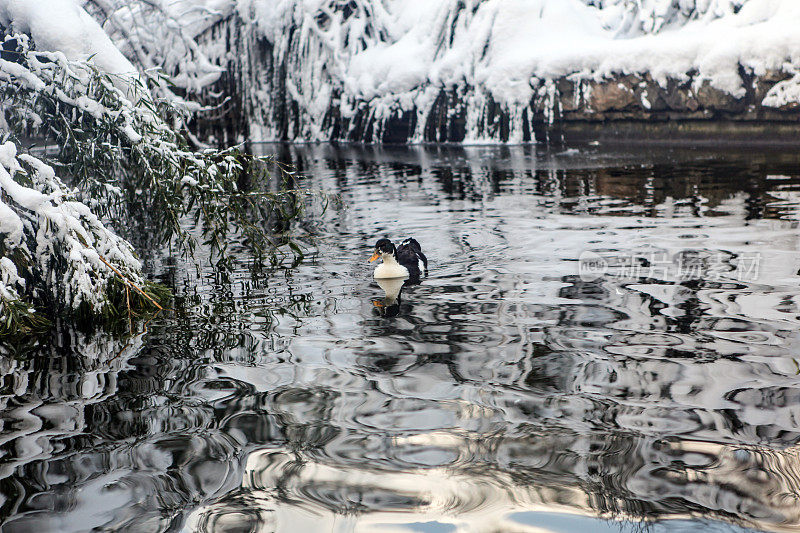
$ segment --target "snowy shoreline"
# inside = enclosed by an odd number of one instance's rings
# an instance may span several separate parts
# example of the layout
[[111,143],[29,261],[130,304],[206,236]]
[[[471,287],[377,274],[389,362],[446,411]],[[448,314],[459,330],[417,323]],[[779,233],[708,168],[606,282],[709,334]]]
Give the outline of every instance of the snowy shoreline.
[[[797,123],[800,97],[800,4],[792,0],[661,0],[646,2],[619,0],[537,0],[406,2],[390,0],[349,2],[284,0],[270,3],[243,0],[198,39],[209,55],[243,76],[238,82],[251,141],[305,141],[514,143],[551,140],[556,124],[611,122],[621,120],[651,122],[676,121],[774,121],[786,124]],[[231,48],[240,52],[240,58],[230,58]]]
[[[360,0],[172,0],[158,9],[112,0],[82,0],[91,18],[69,0],[45,0],[35,3],[0,0],[0,21],[31,32],[40,46],[67,51],[71,59],[91,58],[108,73],[163,68],[187,96],[161,86],[162,93],[175,102],[198,110],[198,102],[225,110],[198,117],[194,130],[198,137],[223,144],[270,141],[344,141],[374,143],[454,142],[467,144],[545,142],[589,130],[614,137],[619,126],[658,138],[674,134],[691,139],[707,132],[718,139],[763,137],[759,123],[777,123],[774,139],[785,141],[794,135],[791,125],[800,124],[800,4],[797,0]],[[57,8],[71,16],[70,32],[54,31],[61,26],[47,16]],[[683,127],[660,127],[669,122],[680,122]]]

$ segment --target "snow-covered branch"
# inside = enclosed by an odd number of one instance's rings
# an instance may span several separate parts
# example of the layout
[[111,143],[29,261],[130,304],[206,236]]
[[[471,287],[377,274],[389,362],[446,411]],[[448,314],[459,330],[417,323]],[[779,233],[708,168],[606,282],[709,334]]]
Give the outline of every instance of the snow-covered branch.
[[107,228],[88,206],[76,200],[76,195],[56,175],[52,167],[30,155],[17,153],[17,146],[7,141],[0,146],[0,249],[3,253],[0,263],[0,322],[5,325],[12,315],[15,305],[24,305],[27,310],[33,304],[45,304],[70,313],[79,312],[82,306],[91,314],[105,314],[114,297],[110,292],[124,290],[124,283],[145,286],[140,264],[129,244]]
[[196,40],[198,33],[225,16],[232,10],[232,2],[222,2],[221,9],[182,1],[164,2],[160,0],[85,0],[85,8],[96,17],[108,34],[117,44],[122,52],[143,72],[163,72],[169,76],[169,83],[160,83],[157,87],[158,96],[171,99],[174,103],[191,106],[189,97],[205,88],[219,79],[224,68],[214,64]]
[[70,61],[61,52],[40,52],[31,50],[24,35],[7,36],[6,42],[15,42],[18,61],[0,60],[0,91],[5,103],[5,118],[11,130],[19,134],[43,134],[52,138],[60,148],[58,157],[98,209],[104,210],[119,205],[119,193],[124,186],[140,190],[140,200],[148,204],[153,212],[160,214],[163,241],[176,237],[190,249],[196,243],[180,223],[180,219],[200,206],[198,225],[206,231],[204,237],[221,249],[223,240],[232,229],[246,234],[249,241],[257,246],[265,240],[265,233],[247,220],[246,210],[263,208],[269,210],[284,197],[295,193],[263,193],[257,201],[251,196],[239,203],[239,182],[245,177],[257,185],[269,172],[264,162],[233,149],[194,151],[181,127],[186,111],[169,101],[153,99],[141,78],[112,76],[101,72],[90,63]]
[[[133,205],[143,208],[159,231],[160,243],[176,241],[182,250],[191,252],[200,237],[216,251],[224,250],[231,235],[241,236],[258,252],[269,252],[272,241],[267,228],[274,216],[295,216],[297,191],[267,191],[262,188],[270,171],[262,160],[242,153],[237,149],[195,151],[183,129],[188,110],[171,100],[152,96],[163,79],[124,70],[121,74],[101,67],[117,56],[107,50],[98,63],[91,44],[74,46],[49,34],[59,29],[60,21],[42,18],[41,8],[21,7],[15,2],[0,0],[0,30],[4,31],[0,61],[0,134],[4,140],[26,136],[45,137],[59,147],[50,165],[41,159],[19,152],[20,142],[7,142],[0,148],[0,239],[3,247],[0,262],[0,322],[11,324],[15,313],[31,318],[33,307],[47,307],[48,313],[100,315],[126,308],[132,300],[147,306],[143,273],[130,245],[100,220],[115,220]],[[53,8],[63,8],[80,27],[70,30],[73,36],[94,38],[103,47],[111,44],[102,29],[70,0],[45,0]],[[72,190],[56,177],[53,165],[71,179]],[[255,189],[245,194],[238,189],[242,183],[251,183]],[[182,224],[189,215],[196,217],[193,229]],[[43,42],[49,45],[46,49],[37,48]]]
[[595,7],[600,11],[604,26],[619,36],[630,37],[658,33],[663,30],[678,29],[691,21],[709,22],[715,19],[736,14],[747,0],[583,0],[587,5]]

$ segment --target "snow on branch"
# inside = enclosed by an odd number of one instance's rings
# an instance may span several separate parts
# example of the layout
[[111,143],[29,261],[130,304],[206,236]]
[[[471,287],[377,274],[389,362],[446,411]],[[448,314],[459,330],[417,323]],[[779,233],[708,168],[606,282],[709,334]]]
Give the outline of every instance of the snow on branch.
[[[121,220],[133,208],[143,210],[157,229],[158,244],[176,242],[181,250],[190,253],[200,239],[221,254],[232,236],[243,239],[258,253],[270,253],[287,239],[278,233],[274,241],[268,224],[277,218],[290,219],[299,213],[301,190],[264,190],[271,171],[263,159],[242,154],[238,149],[194,151],[183,127],[188,111],[171,100],[154,98],[152,90],[161,82],[153,77],[110,72],[101,69],[91,56],[77,59],[60,48],[36,49],[41,41],[66,47],[49,33],[58,29],[58,21],[40,20],[14,3],[0,0],[0,138],[5,141],[0,150],[0,240],[2,244],[0,264],[0,335],[21,325],[23,317],[33,324],[39,308],[47,308],[47,315],[112,315],[130,307],[133,299],[139,308],[155,302],[131,246],[106,225]],[[47,160],[18,152],[21,137],[46,138],[59,148]],[[71,189],[56,177],[54,166],[70,180]],[[47,0],[51,5],[63,7],[69,0]],[[239,190],[242,183],[253,187],[246,193]],[[13,5],[22,10],[11,20]],[[34,19],[52,27],[31,24]]]
[[113,298],[110,292],[119,288],[111,288],[112,282],[134,284],[139,287],[146,285],[141,273],[141,265],[130,244],[108,229],[88,207],[75,199],[75,194],[56,176],[53,168],[31,155],[19,154],[14,143],[7,141],[0,146],[0,247],[3,253],[0,262],[0,323],[5,326],[14,313],[14,306],[22,304],[30,311],[33,303],[62,307],[69,312],[78,312],[82,306],[92,314],[105,314]]
[[183,0],[168,2],[157,0],[85,0],[85,8],[101,22],[103,27],[122,52],[138,67],[139,71],[149,73],[162,72],[169,76],[169,83],[163,80],[156,86],[159,96],[171,99],[176,104],[193,106],[185,97],[196,93],[218,80],[224,69],[218,65],[214,64],[197,42],[197,35],[215,22],[220,20],[232,11],[232,2],[224,3],[219,10]]
[[738,13],[742,6],[748,0],[583,0],[586,4],[599,9],[605,27],[615,32],[619,36],[632,36],[658,33],[663,30],[679,28],[690,21],[701,20],[705,22]]
[[266,221],[285,199],[292,204],[295,191],[277,191],[243,195],[238,184],[244,180],[259,186],[266,180],[270,169],[264,160],[247,155],[236,149],[193,151],[185,132],[180,129],[187,112],[167,100],[154,100],[143,78],[106,75],[90,63],[68,60],[61,52],[43,52],[32,50],[27,36],[14,34],[6,37],[5,43],[15,43],[14,61],[0,59],[0,95],[7,104],[4,108],[7,125],[17,134],[47,135],[59,146],[59,161],[87,194],[87,201],[103,214],[120,205],[120,193],[124,187],[140,191],[138,200],[148,205],[150,212],[159,213],[162,242],[175,237],[190,251],[197,243],[181,224],[181,218],[191,213],[199,213],[197,225],[215,249],[223,249],[231,232],[238,232],[262,252],[268,239],[265,229],[253,224],[251,217]]

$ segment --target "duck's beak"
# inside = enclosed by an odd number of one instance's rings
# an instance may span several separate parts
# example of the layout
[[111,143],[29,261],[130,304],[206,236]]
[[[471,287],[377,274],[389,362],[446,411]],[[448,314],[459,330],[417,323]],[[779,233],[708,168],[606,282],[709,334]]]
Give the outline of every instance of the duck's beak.
[[377,250],[376,250],[371,257],[370,256],[369,262],[371,262],[379,258],[380,256],[380,255]]

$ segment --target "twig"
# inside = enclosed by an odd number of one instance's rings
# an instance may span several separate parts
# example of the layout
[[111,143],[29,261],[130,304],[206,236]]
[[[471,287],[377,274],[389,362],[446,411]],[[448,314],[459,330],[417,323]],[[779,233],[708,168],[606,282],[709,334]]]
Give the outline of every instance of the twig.
[[118,275],[127,284],[133,288],[154,305],[161,311],[163,311],[163,307],[158,304],[153,298],[148,295],[139,287],[122,274],[121,272],[108,262],[105,258],[98,254],[98,256],[102,262]]
[[132,335],[133,333],[131,312],[130,297],[130,291],[128,285],[125,286],[127,306],[129,326],[129,331]]

